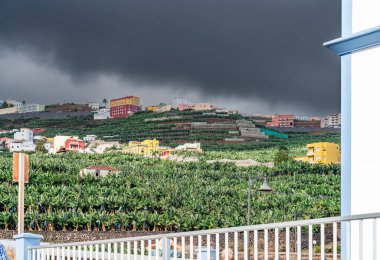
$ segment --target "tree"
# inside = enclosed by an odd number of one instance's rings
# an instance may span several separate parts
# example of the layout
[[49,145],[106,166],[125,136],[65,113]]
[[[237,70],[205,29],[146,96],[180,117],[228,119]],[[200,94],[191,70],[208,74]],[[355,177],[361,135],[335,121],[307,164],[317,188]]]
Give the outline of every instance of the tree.
[[24,101],[23,99],[22,104],[25,105],[26,103],[25,99]]
[[104,107],[106,107],[108,102],[106,98],[104,98],[103,101]]
[[43,153],[47,153],[47,150],[45,149],[44,142],[43,140],[39,140],[36,144],[36,152]]
[[276,155],[275,154],[274,164],[277,165],[283,162],[289,161],[290,160],[288,148],[284,146],[280,146]]

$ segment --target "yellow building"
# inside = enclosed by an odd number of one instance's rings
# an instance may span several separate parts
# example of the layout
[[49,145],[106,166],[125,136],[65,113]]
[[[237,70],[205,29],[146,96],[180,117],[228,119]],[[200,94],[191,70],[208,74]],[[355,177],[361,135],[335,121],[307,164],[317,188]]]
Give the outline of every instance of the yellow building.
[[157,108],[157,106],[148,106],[147,109],[147,111],[156,112]]
[[140,98],[135,96],[128,96],[126,97],[110,100],[110,105],[111,109],[113,107],[129,105],[140,106]]
[[123,150],[123,152],[133,154],[137,154],[142,155],[147,157],[151,157],[158,152],[159,146],[159,141],[155,139],[151,140],[144,140],[143,142],[131,141],[130,141],[128,146],[127,148]]
[[341,159],[340,156],[340,147],[338,144],[327,142],[321,142],[317,143],[307,144],[307,152],[306,156],[293,158],[295,159],[293,160],[313,163],[317,163],[328,164],[332,163],[339,164]]

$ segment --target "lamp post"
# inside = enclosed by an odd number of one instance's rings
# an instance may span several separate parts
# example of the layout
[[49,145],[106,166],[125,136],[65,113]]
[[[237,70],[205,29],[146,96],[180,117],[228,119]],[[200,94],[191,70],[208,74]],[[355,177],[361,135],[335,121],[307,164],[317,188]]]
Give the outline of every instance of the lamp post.
[[[249,176],[248,183],[248,204],[247,221],[248,225],[252,224],[251,223],[251,202],[252,178],[253,177]],[[268,178],[265,176],[262,184],[260,188],[256,190],[259,192],[266,192],[268,193],[273,191],[271,187],[269,186],[268,182]]]

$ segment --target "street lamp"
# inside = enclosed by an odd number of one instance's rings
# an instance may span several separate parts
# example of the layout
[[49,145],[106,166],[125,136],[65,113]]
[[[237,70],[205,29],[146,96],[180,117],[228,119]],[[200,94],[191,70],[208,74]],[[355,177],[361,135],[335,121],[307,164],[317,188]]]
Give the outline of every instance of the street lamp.
[[[251,222],[251,220],[250,222],[251,204],[251,198],[252,182],[252,178],[253,177],[249,176],[248,183],[248,206],[247,221],[249,226]],[[268,193],[273,191],[271,187],[269,186],[268,182],[268,178],[265,176],[262,184],[260,188],[256,190],[259,192],[264,192]]]

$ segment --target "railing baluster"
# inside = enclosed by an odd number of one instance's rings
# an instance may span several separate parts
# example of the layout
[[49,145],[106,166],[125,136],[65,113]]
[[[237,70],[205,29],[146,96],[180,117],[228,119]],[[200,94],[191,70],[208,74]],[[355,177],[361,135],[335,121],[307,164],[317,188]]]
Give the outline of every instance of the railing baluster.
[[125,251],[124,244],[125,246],[124,242],[121,242],[120,249],[121,256],[121,260],[124,260],[124,253]]
[[151,260],[152,258],[152,240],[148,240],[148,260]]
[[297,226],[297,259],[300,260],[301,260],[301,249],[302,251],[301,245],[302,241],[301,240],[301,226]]
[[134,241],[134,248],[133,252],[134,256],[134,260],[137,260],[138,250],[138,246],[137,241]]
[[378,254],[377,251],[377,220],[375,217],[373,220],[373,259],[376,260],[377,260],[378,256],[376,255]]
[[105,243],[101,244],[101,248],[102,252],[101,250],[101,256],[102,260],[105,260],[105,244],[103,244]]
[[118,244],[116,243],[115,242],[113,246],[114,248],[113,247],[114,253],[114,260],[117,260],[118,256],[117,258],[118,254]]
[[174,256],[174,260],[177,260],[177,237],[174,237],[173,240],[173,245],[174,243],[173,250]]
[[72,249],[72,256],[73,260],[76,260],[76,246],[73,246]]
[[190,236],[190,259],[192,260],[194,257],[194,248],[193,246],[194,240],[193,236]]
[[225,259],[223,260],[228,260],[229,256],[228,257],[229,251],[229,244],[228,246],[229,242],[229,233],[227,233],[229,232],[225,233]]
[[95,256],[96,260],[99,260],[99,244],[96,244],[95,247]]
[[41,258],[40,254],[41,250],[39,249],[37,249],[36,252],[36,259],[32,259],[35,260],[40,260]]
[[32,260],[36,260],[36,254],[37,252],[36,251],[38,250],[32,249],[32,255],[30,259]]
[[182,256],[182,260],[185,260],[185,255],[186,243],[184,235],[181,239],[181,246],[182,250],[181,254]]
[[207,234],[207,260],[210,260],[211,258],[211,241],[210,234]]
[[[127,243],[127,260],[131,260],[131,243],[129,240]],[[156,247],[158,247],[158,243],[157,242]]]
[[200,256],[201,255],[202,247],[202,236],[200,235],[198,235],[198,253],[197,257],[196,255],[197,259],[199,254]]
[[84,254],[83,259],[86,260],[87,260],[87,245],[84,245]]
[[321,248],[321,260],[324,260],[325,258],[325,224],[322,223],[321,226],[321,246],[320,244]]
[[290,260],[290,236],[289,227],[286,227],[286,260]]
[[140,243],[140,249],[141,253],[140,251],[141,257],[143,260],[145,253],[144,243],[144,240],[141,240]]
[[42,249],[41,252],[41,259],[44,260],[45,260],[45,249]]
[[308,236],[309,250],[309,260],[313,260],[313,227],[314,226],[310,225],[308,227],[309,234]]
[[234,259],[238,259],[238,232],[234,232]]
[[268,260],[268,229],[264,229],[264,259],[267,260]]
[[337,260],[337,223],[335,222],[333,222],[333,260]]
[[90,260],[93,260],[93,245],[90,245],[89,249],[90,253]]
[[275,260],[278,260],[279,258],[279,229],[277,228],[275,228]]
[[216,254],[216,260],[220,260],[219,253],[220,255],[220,243],[219,245],[220,241],[219,234],[220,233],[215,234],[215,238],[216,248],[215,246]]
[[159,240],[157,239],[155,239],[155,259],[158,260],[159,258]]
[[254,260],[258,260],[258,231],[256,230],[254,230]]
[[244,231],[244,260],[248,260],[249,258],[249,239],[248,235],[249,235],[248,231]]
[[111,243],[108,243],[107,246],[107,259],[110,260],[111,260],[112,247],[110,246],[112,246]]
[[363,221],[361,220],[359,220],[359,260],[363,260]]
[[78,260],[81,260],[81,246],[78,246],[78,250],[77,255]]
[[347,260],[350,260],[351,258],[351,222],[349,221],[344,222],[346,223],[346,251],[347,255],[346,256]]

